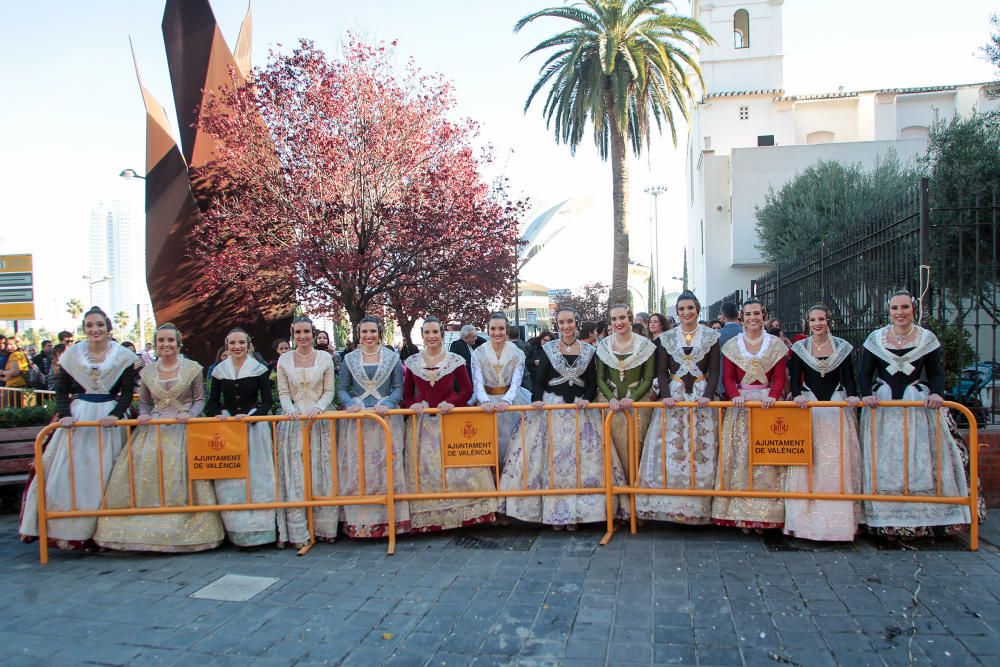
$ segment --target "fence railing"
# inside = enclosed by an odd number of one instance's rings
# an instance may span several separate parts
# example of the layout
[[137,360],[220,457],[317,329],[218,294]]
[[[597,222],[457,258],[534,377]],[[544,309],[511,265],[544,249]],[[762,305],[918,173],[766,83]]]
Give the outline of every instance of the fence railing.
[[46,390],[40,390],[20,388],[0,387],[0,409],[11,408],[18,408],[31,407],[43,405],[47,401],[53,399],[55,392]]
[[[790,499],[825,501],[868,501],[902,503],[950,504],[969,507],[971,521],[968,546],[975,551],[978,547],[978,437],[974,419],[970,420],[968,493],[964,495],[941,495],[941,418],[938,410],[937,439],[938,490],[936,494],[897,493],[891,494],[851,492],[845,485],[844,420],[854,418],[846,402],[810,402],[809,408],[841,408],[841,460],[839,493],[817,492],[812,488],[812,463],[809,469],[810,487],[804,491],[754,488],[752,467],[746,488],[729,488],[722,482],[714,488],[697,488],[693,474],[687,487],[665,485],[656,489],[638,483],[638,465],[642,449],[637,426],[637,410],[664,408],[661,402],[636,403],[626,414],[628,422],[628,460],[621,463],[627,472],[625,485],[615,483],[613,472],[612,413],[605,404],[591,404],[579,411],[594,410],[603,411],[603,481],[600,485],[557,488],[550,472],[549,484],[541,488],[530,488],[525,474],[521,488],[500,488],[500,461],[495,457],[491,465],[496,483],[492,488],[459,491],[446,489],[446,474],[439,489],[420,488],[400,494],[396,491],[393,435],[389,423],[394,416],[415,416],[414,410],[391,410],[381,415],[370,412],[329,412],[303,421],[301,458],[305,484],[302,498],[281,499],[276,475],[274,500],[266,502],[195,504],[191,478],[187,478],[187,503],[167,505],[160,434],[162,427],[183,422],[159,418],[142,424],[136,420],[119,420],[113,428],[124,429],[124,448],[115,463],[127,461],[130,483],[128,507],[107,507],[106,471],[100,470],[100,503],[93,507],[76,507],[76,481],[72,462],[74,430],[99,426],[99,422],[79,422],[68,428],[66,444],[70,458],[65,483],[70,487],[71,507],[55,510],[46,503],[47,473],[44,463],[44,448],[49,436],[64,427],[55,422],[40,431],[35,443],[38,532],[41,564],[48,563],[48,522],[57,519],[292,508],[305,508],[308,518],[309,542],[298,552],[305,555],[316,541],[312,514],[315,508],[364,504],[385,506],[389,555],[395,552],[396,538],[395,503],[406,501],[577,495],[603,495],[606,513],[606,531],[600,544],[607,544],[616,530],[613,508],[616,496],[628,500],[631,533],[637,532],[636,496],[655,495]],[[342,420],[371,420],[380,426],[385,442],[385,485],[369,493],[364,477],[365,465],[357,470],[359,494],[340,495],[336,480],[331,495],[320,496],[315,493],[310,436],[312,424],[323,420],[335,425]],[[160,501],[158,506],[138,507],[134,477],[133,444],[136,429],[156,429]],[[719,429],[719,462],[725,447],[722,429],[724,410],[735,409],[731,402],[718,401],[701,408],[695,403],[677,403],[674,409],[688,410],[688,419],[693,423],[696,410],[717,410]],[[521,415],[522,448],[530,445],[523,441],[524,428],[530,419],[551,419],[552,410],[577,410],[573,405],[546,405],[540,413],[534,406],[512,406],[508,409]],[[272,427],[272,464],[279,469],[277,425],[293,419],[286,416],[246,417],[248,423],[266,422]],[[332,477],[337,480],[337,428],[330,428]],[[923,403],[892,401],[871,409],[923,409]],[[909,462],[910,436],[904,427],[904,447],[899,465],[905,470]],[[365,462],[365,443],[358,428],[358,459]],[[195,418],[184,424],[217,423],[217,418]],[[455,408],[456,413],[480,413],[482,408]],[[694,460],[695,441],[691,430],[688,455]],[[966,407],[946,401],[945,406],[969,414]],[[579,426],[576,433],[576,457],[581,459]],[[551,463],[553,442],[550,428],[547,452]],[[798,407],[794,402],[777,402],[773,407]],[[873,427],[872,468],[876,465]],[[102,428],[98,428],[97,448],[100,452]],[[423,415],[437,415],[437,409],[427,409]],[[760,407],[760,403],[746,402],[746,408]],[[441,470],[446,470],[441,447]]]

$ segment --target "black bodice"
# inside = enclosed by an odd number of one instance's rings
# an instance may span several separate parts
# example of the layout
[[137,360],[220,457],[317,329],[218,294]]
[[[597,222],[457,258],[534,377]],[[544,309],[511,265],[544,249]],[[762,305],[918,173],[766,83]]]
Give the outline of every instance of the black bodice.
[[204,411],[206,416],[219,416],[224,409],[231,415],[244,414],[265,415],[269,413],[273,404],[272,387],[269,377],[270,372],[266,371],[258,375],[235,379],[229,379],[211,378],[210,396]]
[[[572,403],[579,399],[590,401],[594,400],[597,392],[595,355],[591,360],[582,377],[584,383],[583,387],[566,382],[552,386],[550,382],[562,377],[552,366],[547,354],[541,353],[533,382],[532,401],[542,401],[544,392],[548,391],[562,398],[565,403]],[[576,362],[578,355],[563,355],[568,365],[572,365]]]
[[[790,386],[791,397],[795,397],[801,394],[804,388],[808,388],[815,396],[817,400],[824,401],[830,400],[836,390],[841,386],[848,396],[857,396],[857,385],[855,379],[852,359],[847,355],[836,369],[826,372],[825,376],[804,362],[794,351],[789,362]],[[818,361],[827,357],[817,357]]]
[[[944,368],[940,347],[913,361],[914,371],[908,375],[900,371],[891,375],[887,371],[888,364],[865,348],[862,355],[859,384],[862,397],[872,395],[874,390],[873,379],[880,381],[890,387],[893,400],[902,400],[906,387],[920,381],[923,376],[931,393],[941,395],[944,391]],[[901,356],[914,348],[889,349],[888,352]]]

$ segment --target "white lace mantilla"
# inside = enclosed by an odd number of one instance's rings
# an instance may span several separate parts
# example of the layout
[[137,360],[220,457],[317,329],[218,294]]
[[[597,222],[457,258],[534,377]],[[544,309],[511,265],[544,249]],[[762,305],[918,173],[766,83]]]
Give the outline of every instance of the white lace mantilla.
[[841,364],[853,351],[853,346],[845,340],[831,335],[830,340],[833,347],[833,353],[824,359],[819,359],[812,354],[812,337],[800,340],[793,344],[792,351],[808,366],[819,373],[821,377],[836,370]]
[[355,398],[363,401],[366,397],[371,396],[378,400],[384,399],[378,388],[391,377],[392,372],[399,360],[398,353],[379,346],[379,363],[373,376],[369,379],[368,375],[364,368],[362,350],[358,348],[345,356],[344,361],[355,382],[364,389],[363,393]]
[[268,367],[252,357],[247,356],[237,373],[233,359],[228,357],[224,360],[215,366],[212,372],[212,377],[216,379],[236,380],[251,377],[255,377],[269,371]]
[[100,364],[91,364],[88,355],[88,345],[84,343],[79,343],[69,348],[60,359],[60,364],[88,393],[97,394],[109,394],[112,388],[121,376],[125,369],[136,361],[137,357],[133,352],[111,340],[104,359]]
[[428,382],[432,387],[442,378],[450,374],[465,364],[464,358],[455,353],[447,352],[440,363],[435,367],[428,368],[422,353],[414,354],[408,357],[403,363],[406,368],[410,370],[412,374]]
[[752,355],[748,352],[743,340],[743,334],[739,334],[725,343],[722,348],[722,354],[743,371],[752,382],[765,385],[770,384],[766,374],[787,354],[787,349],[781,341],[770,334],[764,333],[760,352],[756,355]]
[[493,351],[492,344],[488,343],[481,345],[473,351],[473,356],[478,360],[483,377],[484,385],[488,387],[504,387],[509,386],[516,367],[525,361],[525,354],[512,343],[507,341],[499,358]]
[[886,370],[890,376],[902,371],[906,376],[911,374],[916,370],[913,362],[934,351],[940,346],[938,339],[930,330],[914,325],[918,332],[915,347],[904,354],[898,355],[890,351],[885,344],[886,337],[891,333],[892,325],[887,326],[872,332],[865,341],[864,348],[887,363]]
[[550,381],[548,386],[556,386],[569,383],[570,386],[585,387],[583,377],[595,353],[594,346],[579,340],[580,353],[572,364],[568,363],[565,357],[559,350],[560,340],[552,340],[541,347],[548,358],[553,369],[558,373],[559,377]]
[[632,351],[625,359],[619,359],[612,349],[612,343],[615,337],[614,335],[606,337],[598,343],[596,354],[605,364],[622,372],[638,367],[644,364],[655,351],[656,347],[651,340],[633,333],[632,338],[633,342]]
[[684,353],[685,341],[683,333],[679,327],[663,333],[658,337],[666,353],[679,364],[679,368],[675,374],[679,376],[690,375],[696,378],[704,374],[697,365],[709,354],[713,345],[718,341],[720,336],[719,332],[703,325],[698,325],[690,344],[691,352],[688,354]]

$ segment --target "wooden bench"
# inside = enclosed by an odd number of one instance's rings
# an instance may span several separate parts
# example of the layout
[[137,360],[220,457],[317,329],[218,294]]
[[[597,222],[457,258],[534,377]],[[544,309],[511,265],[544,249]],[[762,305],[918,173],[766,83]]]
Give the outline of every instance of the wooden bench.
[[28,478],[29,469],[34,457],[34,445],[37,434],[42,430],[43,426],[23,427],[0,429],[0,487],[24,484]]

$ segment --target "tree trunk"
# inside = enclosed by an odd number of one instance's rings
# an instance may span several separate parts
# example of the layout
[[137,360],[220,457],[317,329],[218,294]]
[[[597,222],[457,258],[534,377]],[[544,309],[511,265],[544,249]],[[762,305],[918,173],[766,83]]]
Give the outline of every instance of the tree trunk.
[[351,304],[346,309],[347,312],[350,319],[351,327],[350,335],[355,344],[360,344],[358,333],[359,321],[365,317],[365,307],[355,304]]
[[[609,299],[609,305],[617,303],[626,303],[628,291],[629,247],[629,236],[627,215],[628,207],[628,172],[625,137],[613,121],[610,130],[610,144],[613,190],[613,257],[612,278]],[[609,115],[612,120],[615,116],[613,111]]]

